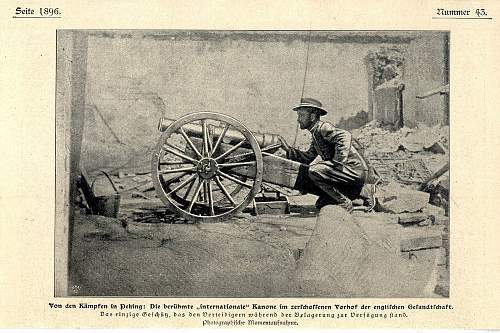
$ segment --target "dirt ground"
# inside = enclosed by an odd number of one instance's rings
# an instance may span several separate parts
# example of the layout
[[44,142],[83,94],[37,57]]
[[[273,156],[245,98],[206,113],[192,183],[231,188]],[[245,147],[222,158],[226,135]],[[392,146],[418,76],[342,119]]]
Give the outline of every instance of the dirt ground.
[[174,217],[167,223],[141,223],[90,215],[79,215],[75,220],[72,254],[71,281],[72,290],[75,295],[170,296],[225,296],[236,297],[244,295],[258,297],[286,295],[290,293],[288,280],[293,272],[299,248],[303,249],[314,227],[315,216],[306,212],[275,218],[274,216],[252,216],[247,213],[224,223],[202,224],[185,223]]
[[[298,259],[301,258],[317,222],[317,213],[313,205],[315,196],[300,196],[292,198],[291,215],[269,215],[253,216],[246,212],[231,220],[221,223],[192,224],[169,215],[152,223],[134,222],[128,213],[136,207],[161,207],[159,200],[129,199],[122,201],[121,213],[117,219],[93,215],[77,214],[74,223],[70,271],[70,285],[72,296],[151,296],[174,297],[275,297],[310,296],[307,291],[302,290],[295,280]],[[426,269],[425,273],[415,271],[414,276],[420,276],[423,284],[430,282],[433,288],[436,278],[432,273],[432,269]],[[328,296],[350,297],[340,291],[332,290]],[[435,265],[434,256],[426,264],[427,268]],[[358,216],[357,221],[363,221],[363,216]],[[432,291],[426,296],[437,296]]]

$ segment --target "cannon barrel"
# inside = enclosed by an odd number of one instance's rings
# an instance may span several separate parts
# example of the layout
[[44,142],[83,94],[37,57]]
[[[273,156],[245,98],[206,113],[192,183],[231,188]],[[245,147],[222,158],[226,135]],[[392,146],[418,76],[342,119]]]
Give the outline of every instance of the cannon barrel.
[[[252,132],[256,140],[261,148],[280,143],[279,142],[278,135],[270,133],[266,133]],[[232,129],[228,129],[226,133],[223,138],[223,141],[226,143],[235,144],[245,139],[244,135],[240,131]],[[190,123],[183,126],[182,127],[188,136],[192,136],[198,138],[203,138],[203,130],[201,124]],[[164,117],[160,117],[158,125],[158,130],[161,132],[165,131],[175,120],[169,119]],[[218,139],[221,134],[224,127],[218,126],[209,125],[209,130],[214,140]]]

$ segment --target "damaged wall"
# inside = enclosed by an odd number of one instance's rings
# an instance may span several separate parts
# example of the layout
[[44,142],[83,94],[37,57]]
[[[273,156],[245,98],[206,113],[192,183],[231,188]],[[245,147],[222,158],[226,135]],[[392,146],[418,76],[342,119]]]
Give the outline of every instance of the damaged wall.
[[[308,41],[310,37],[309,62],[304,95],[318,98],[332,112],[325,118],[335,123],[369,109],[368,75],[364,59],[372,49],[397,44],[414,49],[416,66],[408,68],[408,79],[418,81],[433,69],[414,74],[428,59],[438,55],[418,49],[427,44],[412,44],[416,33],[406,32],[314,32],[309,36],[308,32],[262,32],[256,33],[234,32],[139,31],[91,32],[88,41],[88,70],[85,124],[82,157],[82,162],[87,169],[119,169],[148,170],[151,151],[159,136],[156,127],[159,116],[176,118],[187,113],[206,110],[225,113],[238,119],[252,130],[280,134],[293,143],[296,118],[290,109],[298,102],[302,90]],[[298,142],[307,140],[307,135],[300,133]],[[434,83],[434,76],[426,82]],[[413,106],[411,114],[418,114]]]
[[404,79],[405,84],[404,99],[405,124],[412,127],[419,123],[424,123],[428,125],[448,124],[446,117],[448,111],[448,95],[441,95],[437,94],[424,99],[417,99],[416,96],[449,83],[448,62],[448,47],[449,37],[448,33],[442,32],[435,32],[426,34],[410,42],[407,52]]
[[449,83],[448,66],[448,45],[449,37],[447,32],[421,32],[407,44],[399,44],[389,48],[381,46],[367,55],[367,67],[370,82],[369,93],[369,120],[374,119],[397,126],[400,122],[400,113],[398,105],[398,87],[399,83],[404,83],[403,100],[403,120],[404,126],[414,127],[419,123],[430,125],[448,124],[448,95],[434,95],[424,99],[417,99],[416,95],[422,95],[426,92]]

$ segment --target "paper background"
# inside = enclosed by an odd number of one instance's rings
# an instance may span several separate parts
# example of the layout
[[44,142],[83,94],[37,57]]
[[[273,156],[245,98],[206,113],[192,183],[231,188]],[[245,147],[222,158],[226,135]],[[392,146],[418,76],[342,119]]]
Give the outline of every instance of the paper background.
[[[446,300],[337,300],[343,303],[387,304],[453,304],[454,311],[430,312],[412,312],[411,320],[357,321],[335,322],[316,320],[301,326],[441,328],[498,328],[500,323],[498,310],[500,281],[498,277],[500,257],[497,199],[500,183],[496,168],[499,164],[498,133],[499,118],[496,108],[499,103],[498,87],[500,47],[498,41],[500,3],[493,1],[420,1],[411,3],[399,1],[356,2],[326,1],[277,2],[257,1],[152,1],[145,3],[137,1],[88,1],[84,2],[52,1],[47,3],[4,1],[2,7],[2,19],[0,33],[1,151],[0,176],[0,327],[132,327],[199,326],[186,320],[165,322],[148,319],[123,320],[99,318],[94,312],[81,310],[51,310],[47,304],[54,301],[54,262],[55,124],[55,43],[56,29],[249,29],[402,30],[450,30],[451,215],[450,220],[451,267],[450,298]],[[485,8],[492,20],[432,20],[437,8],[468,9]],[[17,6],[37,8],[41,6],[60,7],[63,19],[11,19]],[[229,300],[169,299],[165,302],[224,303]],[[79,299],[57,299],[61,303],[86,301]],[[328,304],[328,299],[314,299],[309,303]],[[298,303],[293,299],[275,300],[279,303]],[[127,299],[104,299],[103,302],[121,302]],[[266,305],[274,300],[266,299]]]

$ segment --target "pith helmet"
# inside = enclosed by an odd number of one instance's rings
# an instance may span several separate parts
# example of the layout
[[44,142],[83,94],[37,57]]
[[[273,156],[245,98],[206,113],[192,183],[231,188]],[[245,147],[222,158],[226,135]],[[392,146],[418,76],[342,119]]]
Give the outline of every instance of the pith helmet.
[[319,101],[315,99],[311,98],[302,98],[299,105],[295,106],[292,110],[296,111],[301,108],[305,107],[309,107],[314,108],[318,110],[320,115],[322,116],[327,115],[328,111],[322,107],[322,103]]

